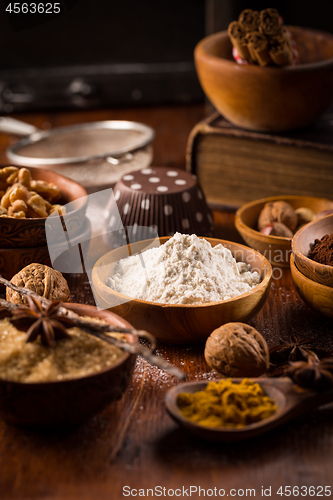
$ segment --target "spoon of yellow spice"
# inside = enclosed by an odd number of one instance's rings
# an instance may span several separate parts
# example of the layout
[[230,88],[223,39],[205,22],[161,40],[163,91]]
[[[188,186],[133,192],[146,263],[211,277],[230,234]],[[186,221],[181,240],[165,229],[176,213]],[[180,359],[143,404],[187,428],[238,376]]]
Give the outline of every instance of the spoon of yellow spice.
[[289,378],[284,377],[277,379],[225,379],[215,382],[200,381],[179,384],[168,391],[165,397],[165,404],[168,412],[174,420],[194,434],[206,439],[214,441],[234,441],[257,436],[315,408],[333,401],[333,388],[322,392],[302,388],[292,382]]

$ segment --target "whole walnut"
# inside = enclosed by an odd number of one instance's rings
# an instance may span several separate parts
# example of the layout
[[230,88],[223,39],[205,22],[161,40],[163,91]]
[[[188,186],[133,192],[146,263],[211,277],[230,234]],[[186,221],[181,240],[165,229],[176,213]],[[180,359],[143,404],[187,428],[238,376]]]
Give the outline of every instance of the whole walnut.
[[296,213],[292,206],[288,203],[284,201],[278,201],[274,202],[270,202],[266,203],[264,207],[260,213],[258,220],[258,229],[260,230],[273,223],[273,222],[277,222],[285,224],[291,231],[295,231],[298,223],[298,218]]
[[[18,286],[29,289],[46,298],[53,301],[58,300],[66,302],[70,300],[70,291],[66,280],[61,273],[45,265],[37,263],[32,263],[24,268],[11,279],[11,282]],[[18,293],[7,287],[6,292],[6,297],[8,301],[19,304],[27,303],[26,298]]]
[[247,324],[239,323],[227,323],[212,332],[206,343],[204,355],[209,366],[216,371],[226,376],[235,377],[255,377],[260,375],[267,371],[269,364],[269,351],[266,342],[260,333],[255,329]]

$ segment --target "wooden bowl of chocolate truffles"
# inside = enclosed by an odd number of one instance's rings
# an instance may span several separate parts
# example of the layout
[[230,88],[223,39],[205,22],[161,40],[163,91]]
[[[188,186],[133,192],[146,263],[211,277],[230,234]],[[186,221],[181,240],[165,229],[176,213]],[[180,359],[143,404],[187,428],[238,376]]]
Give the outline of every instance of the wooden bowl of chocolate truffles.
[[300,27],[284,26],[282,19],[276,9],[266,9],[260,12],[247,9],[240,14],[239,19],[231,23],[228,30],[210,35],[199,42],[195,50],[195,63],[200,83],[207,96],[219,112],[231,122],[238,126],[254,131],[285,131],[303,127],[312,123],[330,105],[333,95],[333,34]]
[[[50,258],[47,245],[46,226],[48,217],[52,214],[61,214],[66,228],[72,239],[76,235],[88,230],[89,222],[85,216],[87,200],[87,191],[76,182],[50,170],[38,168],[20,168],[13,166],[8,166],[0,169],[0,272],[5,278],[9,279],[23,267],[34,262],[38,262],[50,265]],[[66,209],[64,205],[70,203],[70,210]]]
[[281,196],[268,197],[245,204],[237,211],[235,221],[235,226],[242,237],[247,244],[261,253],[274,265],[280,267],[289,267],[289,262],[292,251],[292,241],[295,232],[303,226],[327,214],[328,212],[333,210],[333,200],[306,196],[287,195]]

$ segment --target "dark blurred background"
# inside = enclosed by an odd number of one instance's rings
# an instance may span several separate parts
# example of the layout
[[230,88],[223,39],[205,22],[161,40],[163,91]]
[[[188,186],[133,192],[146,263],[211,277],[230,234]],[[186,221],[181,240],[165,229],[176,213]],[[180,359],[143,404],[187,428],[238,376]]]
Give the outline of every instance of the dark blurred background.
[[[29,110],[72,108],[81,109],[111,105],[148,104],[175,102],[191,102],[203,99],[203,94],[198,83],[193,62],[193,50],[197,42],[207,34],[227,28],[228,24],[237,17],[243,8],[261,9],[269,7],[277,8],[287,24],[306,26],[333,32],[333,0],[304,1],[300,0],[275,1],[274,5],[265,1],[219,0],[169,0],[164,2],[153,0],[59,0],[60,14],[17,14],[8,12],[15,3],[5,0],[0,0],[0,44],[0,113]],[[39,2],[20,2],[30,5]]]

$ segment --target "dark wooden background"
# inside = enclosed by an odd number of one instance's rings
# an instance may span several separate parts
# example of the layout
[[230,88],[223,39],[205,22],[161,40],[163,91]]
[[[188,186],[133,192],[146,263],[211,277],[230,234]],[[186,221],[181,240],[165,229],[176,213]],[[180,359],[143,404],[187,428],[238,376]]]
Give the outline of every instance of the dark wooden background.
[[[223,444],[205,442],[191,436],[177,426],[166,413],[163,401],[166,390],[177,383],[176,379],[138,359],[132,382],[123,399],[77,429],[59,432],[39,433],[15,428],[0,422],[0,500],[117,500],[123,498],[123,486],[138,489],[159,486],[173,489],[192,486],[230,490],[256,488],[256,498],[263,498],[260,489],[272,487],[272,499],[284,498],[276,494],[279,486],[333,486],[333,405],[326,406],[260,437],[242,442]],[[42,128],[101,119],[126,119],[140,121],[152,126],[156,131],[154,164],[184,167],[187,136],[195,123],[205,116],[206,111],[202,105],[182,106],[28,115],[17,116]],[[306,307],[295,291],[289,270],[282,270],[280,280],[274,278],[268,300],[263,309],[251,322],[265,337],[270,346],[294,333],[301,338],[315,339],[321,345],[333,350],[333,337],[332,322],[316,314]],[[203,352],[204,344],[182,346],[159,346],[158,353],[181,368],[186,374],[188,380],[216,379],[204,361]],[[217,237],[241,241],[234,227],[234,213],[220,210],[214,212]],[[88,284],[77,274],[69,279],[73,301],[93,304],[93,298]],[[4,151],[13,138],[0,135],[1,163],[6,164]],[[318,498],[307,494],[299,498]],[[233,498],[242,498],[241,493]],[[200,498],[196,493],[191,498]]]

